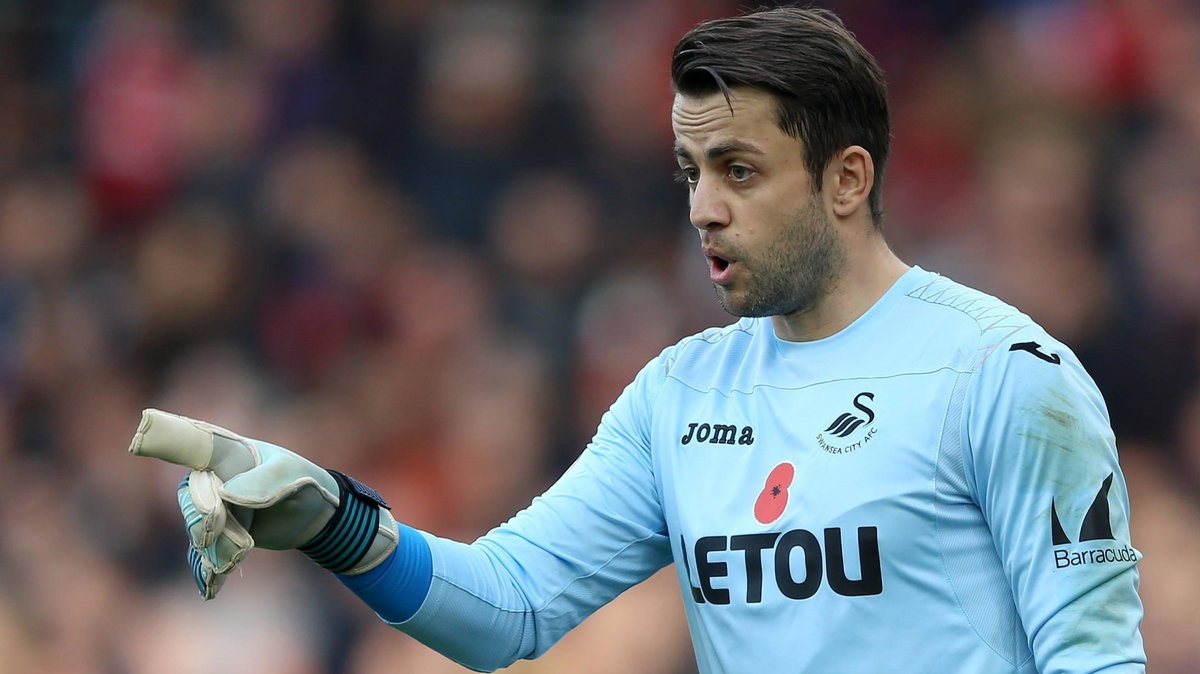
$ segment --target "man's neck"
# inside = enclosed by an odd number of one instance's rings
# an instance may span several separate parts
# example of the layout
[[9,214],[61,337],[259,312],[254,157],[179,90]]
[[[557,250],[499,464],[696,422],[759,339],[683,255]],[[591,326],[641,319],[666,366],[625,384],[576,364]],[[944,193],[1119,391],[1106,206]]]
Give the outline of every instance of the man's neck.
[[846,263],[840,276],[831,285],[822,299],[811,309],[790,314],[773,316],[772,323],[777,337],[783,340],[801,342],[819,340],[836,334],[851,324],[879,300],[910,267],[898,258],[887,245],[882,236],[872,232],[865,241],[851,243],[848,247]]

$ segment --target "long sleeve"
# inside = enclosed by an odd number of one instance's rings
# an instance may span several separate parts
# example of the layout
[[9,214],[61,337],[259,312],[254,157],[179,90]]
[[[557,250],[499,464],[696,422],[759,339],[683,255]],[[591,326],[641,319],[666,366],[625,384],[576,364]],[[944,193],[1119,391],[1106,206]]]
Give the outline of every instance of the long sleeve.
[[[671,551],[650,452],[649,419],[651,405],[663,376],[658,359],[649,363],[604,416],[595,437],[574,465],[546,492],[508,522],[469,545],[421,533],[429,546],[433,574],[426,596],[414,616],[390,623],[459,663],[482,672],[542,654],[582,620],[629,587],[645,579],[671,561]],[[389,606],[388,598],[371,594],[388,591],[389,582],[354,589],[369,605]]]
[[1137,593],[1139,552],[1131,544],[1128,497],[1105,405],[1098,390],[1070,350],[1038,329],[1025,329],[999,347],[977,372],[968,393],[964,421],[966,464],[972,491],[988,524],[1040,673],[1144,672],[1145,659],[1139,628],[1143,610]]

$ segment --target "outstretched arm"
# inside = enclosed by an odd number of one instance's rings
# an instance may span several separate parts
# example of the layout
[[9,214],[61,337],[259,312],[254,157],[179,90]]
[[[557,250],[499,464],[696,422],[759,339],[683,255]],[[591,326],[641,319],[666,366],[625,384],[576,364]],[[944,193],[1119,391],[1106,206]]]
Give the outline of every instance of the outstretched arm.
[[[670,562],[671,555],[649,447],[650,407],[663,377],[657,359],[649,364],[606,414],[593,441],[572,468],[557,483],[514,518],[468,546],[393,523],[383,505],[288,450],[217,429],[212,434],[222,446],[228,441],[251,457],[230,468],[200,433],[199,449],[181,450],[171,438],[150,452],[144,439],[134,452],[192,466],[210,491],[193,490],[210,512],[226,507],[225,526],[242,525],[258,547],[299,547],[315,558],[313,548],[345,552],[354,540],[368,548],[360,560],[340,555],[339,579],[389,623],[466,666],[486,672],[540,654],[599,607]],[[209,533],[191,536],[195,548],[217,577],[231,569],[230,556],[238,545],[211,543],[229,538],[216,523],[217,515],[204,515],[189,530]],[[317,546],[322,538],[307,538],[332,527],[340,531],[338,542]],[[336,510],[344,503],[366,504],[355,513],[335,521]],[[254,483],[254,490],[232,488]],[[373,529],[370,514],[379,514]]]

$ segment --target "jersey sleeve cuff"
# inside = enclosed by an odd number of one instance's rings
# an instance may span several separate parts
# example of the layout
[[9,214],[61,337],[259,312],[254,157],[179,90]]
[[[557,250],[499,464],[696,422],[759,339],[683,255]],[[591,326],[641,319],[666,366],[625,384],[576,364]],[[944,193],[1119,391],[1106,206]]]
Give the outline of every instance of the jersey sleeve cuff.
[[397,547],[382,563],[372,570],[354,576],[338,574],[337,578],[388,623],[400,623],[406,621],[414,615],[426,599],[432,580],[432,554],[428,543],[419,531],[398,522],[397,526],[399,537]]

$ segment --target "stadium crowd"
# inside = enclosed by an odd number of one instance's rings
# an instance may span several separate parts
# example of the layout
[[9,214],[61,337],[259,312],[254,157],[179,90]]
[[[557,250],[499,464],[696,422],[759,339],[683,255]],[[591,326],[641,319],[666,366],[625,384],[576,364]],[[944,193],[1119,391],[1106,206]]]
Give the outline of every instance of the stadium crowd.
[[[601,414],[645,361],[687,333],[730,321],[713,298],[681,188],[672,182],[669,57],[677,36],[702,19],[738,12],[733,0],[253,0],[49,0],[0,6],[0,672],[83,674],[464,672],[380,622],[347,591],[300,555],[257,551],[213,603],[200,603],[191,582],[174,490],[181,471],[124,453],[143,407],[154,406],[213,421],[364,478],[386,495],[399,519],[442,535],[469,540],[512,514],[548,485],[584,447]],[[902,258],[1014,302],[1077,352],[1107,398],[1131,494],[1134,545],[1142,551],[1143,632],[1152,672],[1191,672],[1200,660],[1200,369],[1200,6],[1187,0],[936,0],[865,3],[826,1],[879,59],[889,79],[894,145],[885,180],[886,233]],[[599,612],[543,658],[510,671],[684,674],[695,671],[674,573],[668,569]]]

